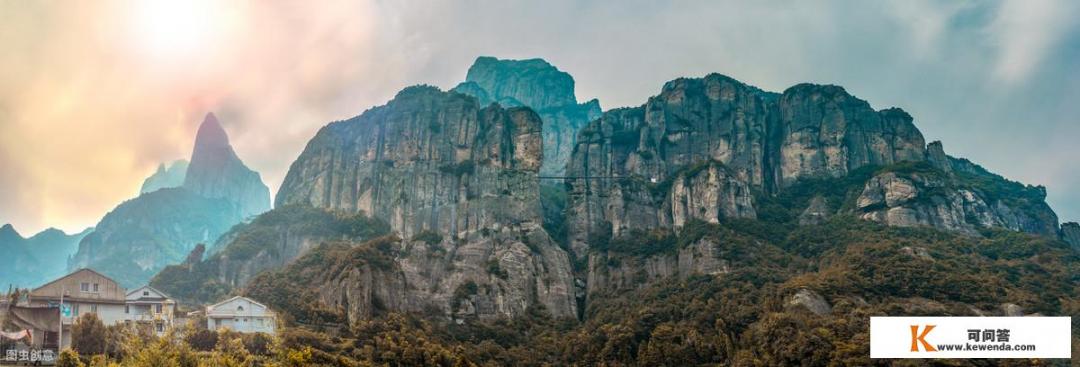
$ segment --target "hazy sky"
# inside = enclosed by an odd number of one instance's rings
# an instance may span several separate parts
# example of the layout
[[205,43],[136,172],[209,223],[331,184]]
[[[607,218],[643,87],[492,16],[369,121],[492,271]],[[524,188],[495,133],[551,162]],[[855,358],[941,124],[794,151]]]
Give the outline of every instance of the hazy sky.
[[833,2],[479,1],[182,1],[0,1],[0,180],[0,223],[12,222],[26,236],[51,225],[71,232],[92,225],[120,202],[135,197],[143,180],[160,162],[189,157],[197,125],[208,110],[217,113],[240,156],[276,192],[290,164],[319,127],[383,103],[405,86],[421,83],[453,88],[478,54],[509,58],[542,57],[575,76],[579,100],[599,98],[604,109],[641,104],[671,78],[719,72],[767,90],[780,91],[801,81],[837,84],[880,109],[897,105],[912,114],[928,141],[942,140],[947,153],[968,158],[1012,179],[1048,187],[1050,203],[1063,220],[1080,220],[1080,169],[1075,168],[1080,146],[1080,2],[1066,0]]

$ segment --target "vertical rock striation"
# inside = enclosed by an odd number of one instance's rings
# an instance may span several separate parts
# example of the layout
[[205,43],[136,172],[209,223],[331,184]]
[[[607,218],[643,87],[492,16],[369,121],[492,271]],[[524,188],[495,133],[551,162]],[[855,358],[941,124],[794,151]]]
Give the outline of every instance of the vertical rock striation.
[[[387,105],[375,107],[354,118],[332,123],[319,131],[291,167],[275,201],[277,206],[294,204],[363,213],[388,222],[392,230],[400,235],[402,252],[395,257],[394,275],[373,279],[368,272],[340,274],[349,278],[320,289],[328,301],[341,302],[339,291],[351,289],[345,298],[360,317],[371,307],[369,296],[374,289],[400,288],[377,280],[403,282],[404,289],[380,297],[378,303],[397,310],[440,309],[448,313],[473,309],[468,315],[480,317],[519,315],[532,305],[543,305],[556,316],[576,315],[568,257],[543,231],[537,174],[542,163],[541,119],[531,109],[520,107],[505,109],[499,105],[480,106],[477,99],[464,94],[445,92],[425,85],[403,89]],[[455,297],[455,290],[470,283],[480,288],[466,299]]]
[[543,122],[544,157],[540,172],[544,176],[562,176],[565,172],[565,167],[575,143],[577,133],[584,125],[600,116],[601,112],[599,102],[595,99],[579,104],[574,93],[574,80],[569,74],[559,70],[542,59],[516,60],[501,60],[491,57],[479,57],[468,70],[466,80],[452,90],[476,97],[482,106],[496,102],[505,107],[526,106],[537,112]]

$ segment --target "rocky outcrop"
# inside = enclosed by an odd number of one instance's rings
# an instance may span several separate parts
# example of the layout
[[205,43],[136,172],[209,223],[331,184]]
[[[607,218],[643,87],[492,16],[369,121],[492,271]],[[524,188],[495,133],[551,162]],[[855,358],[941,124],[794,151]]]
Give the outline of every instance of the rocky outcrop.
[[183,185],[188,167],[188,160],[176,160],[167,166],[163,163],[159,165],[155,173],[145,179],[140,190],[140,194],[155,191],[162,188],[167,188],[178,187]]
[[1062,240],[1069,244],[1075,249],[1080,250],[1080,225],[1076,222],[1066,222],[1061,225],[1060,236]]
[[724,251],[716,239],[704,237],[672,253],[645,257],[624,257],[609,253],[589,257],[586,275],[587,294],[592,297],[601,292],[619,292],[643,288],[657,281],[673,277],[685,278],[694,275],[709,275],[718,276],[732,272],[732,266],[729,260],[724,258]]
[[829,315],[832,311],[831,306],[825,298],[817,292],[805,288],[799,290],[789,299],[788,304],[789,306],[798,307],[802,307],[811,312],[819,316]]
[[65,274],[67,264],[65,260],[74,254],[78,247],[79,241],[89,233],[92,229],[87,229],[81,232],[69,235],[59,229],[49,228],[28,238],[22,237],[11,224],[6,224],[0,228],[0,259],[0,284],[26,288],[38,286]]
[[807,207],[798,217],[798,221],[800,225],[810,225],[819,224],[832,215],[827,199],[819,195],[812,198]]
[[584,125],[600,116],[601,111],[599,102],[595,99],[579,104],[574,93],[574,79],[568,74],[559,70],[542,59],[516,60],[501,60],[491,57],[479,57],[467,72],[466,80],[452,90],[476,97],[482,106],[497,102],[504,107],[526,106],[537,112],[543,122],[544,159],[540,171],[541,176],[562,176],[565,172],[565,166],[575,144],[577,133]]
[[[924,167],[935,174],[915,178],[872,174],[856,204],[848,204],[844,196],[806,200],[797,219],[803,224],[816,224],[839,210],[887,224],[901,226],[924,225],[976,235],[979,227],[996,227],[1056,237],[1058,219],[1045,203],[1045,190],[1009,181],[965,160],[946,155],[940,142],[925,143],[911,116],[896,107],[877,111],[839,86],[804,84],[795,85],[780,94],[765,92],[717,73],[698,79],[681,78],[666,83],[660,93],[639,107],[610,110],[581,130],[566,175],[583,178],[568,182],[568,229],[571,246],[578,256],[586,256],[589,239],[600,233],[616,238],[628,228],[677,227],[683,216],[714,221],[721,218],[755,218],[754,194],[780,196],[799,182],[833,180],[840,185],[878,169]],[[707,163],[722,167],[731,180],[720,180],[728,195],[707,196],[689,211],[671,198],[682,195],[679,175]]]
[[789,185],[803,177],[842,177],[852,170],[866,165],[887,165],[903,161],[919,161],[925,158],[925,141],[912,122],[912,117],[902,110],[895,108],[878,111],[873,110],[867,102],[850,95],[842,87],[827,85],[800,84],[786,90],[779,99],[779,138],[777,172],[781,186]]
[[872,177],[865,185],[857,199],[856,212],[861,218],[896,226],[928,226],[978,236],[980,228],[1000,228],[1043,235],[1052,237],[1057,235],[1057,217],[1044,202],[1044,193],[1035,188],[1029,190],[1035,192],[1034,197],[1015,196],[1001,197],[977,185],[967,184],[963,179],[944,174],[939,171],[920,172],[885,172]]
[[[393,261],[378,261],[379,254],[365,252],[364,260],[340,266],[325,266],[325,271],[316,273],[314,293],[318,302],[330,310],[343,309],[348,322],[371,318],[381,311],[437,313],[460,320],[504,318],[523,315],[529,307],[542,306],[555,316],[574,317],[576,310],[568,283],[559,280],[570,279],[567,254],[552,243],[547,243],[547,234],[535,225],[501,227],[484,233],[474,233],[459,243],[396,239],[387,244]],[[278,285],[266,284],[261,276],[249,286],[247,293],[259,298],[261,289]],[[302,266],[312,267],[306,256],[281,271],[286,274],[298,272]],[[364,244],[351,244],[354,253],[364,251]],[[311,254],[318,257],[319,249]]]
[[269,189],[262,181],[258,173],[248,168],[239,158],[229,143],[227,134],[213,114],[209,112],[200,126],[196,138],[190,164],[183,182],[183,187],[203,197],[225,199],[237,207],[242,218],[247,218],[261,213],[270,209],[270,200]]
[[77,253],[69,260],[68,269],[91,268],[112,278],[124,286],[129,288],[143,284],[166,265],[181,262],[197,243],[210,243],[240,220],[239,212],[232,204],[224,200],[203,197],[183,188],[166,188],[145,194],[121,204],[110,212],[98,223],[93,231],[80,241]]
[[[465,94],[446,92],[427,86],[408,87],[385,105],[371,109],[356,118],[332,123],[319,131],[291,167],[277,197],[277,206],[302,205],[367,214],[386,222],[401,239],[401,251],[393,259],[401,275],[377,280],[358,272],[318,289],[336,298],[342,289],[349,289],[347,300],[334,300],[361,306],[365,298],[354,298],[379,289],[399,289],[381,280],[404,283],[394,299],[379,298],[389,309],[408,310],[433,307],[451,313],[461,302],[453,302],[452,291],[471,282],[483,290],[479,304],[493,304],[493,308],[478,307],[483,315],[504,317],[517,315],[531,305],[543,305],[556,316],[576,316],[569,259],[541,227],[542,219],[537,175],[542,162],[541,119],[531,109],[520,107],[507,109],[495,104],[482,107],[476,99]],[[358,307],[350,317],[364,317],[366,311]]]

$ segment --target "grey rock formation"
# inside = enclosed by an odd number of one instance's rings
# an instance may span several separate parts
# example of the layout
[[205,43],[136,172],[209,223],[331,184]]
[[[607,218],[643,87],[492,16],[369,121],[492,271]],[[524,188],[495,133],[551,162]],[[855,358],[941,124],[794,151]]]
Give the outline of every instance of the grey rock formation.
[[1075,249],[1080,250],[1080,225],[1076,222],[1065,222],[1067,223],[1062,223],[1060,237],[1061,235],[1062,240],[1069,244]]
[[574,92],[574,79],[568,74],[559,70],[542,59],[516,60],[501,60],[491,57],[479,57],[469,69],[465,81],[452,90],[477,97],[482,107],[495,102],[505,107],[526,106],[537,112],[543,122],[544,157],[540,172],[544,176],[562,176],[565,172],[565,167],[575,143],[578,131],[587,123],[599,117],[601,113],[599,102],[595,99],[579,105]]
[[806,209],[801,213],[798,219],[800,225],[809,225],[818,224],[822,222],[832,214],[827,201],[825,198],[819,195],[812,198]]
[[976,188],[959,184],[952,178],[935,172],[919,173],[905,173],[887,172],[875,176],[868,181],[857,200],[857,213],[861,218],[896,226],[926,226],[955,231],[971,235],[979,235],[979,228],[995,227],[1050,236],[1057,236],[1057,217],[1041,199],[1029,200],[1014,197],[1006,198],[997,198]]
[[[542,159],[541,120],[530,108],[481,107],[475,98],[426,86],[404,88],[389,104],[368,110],[356,118],[332,123],[319,131],[291,167],[276,200],[277,206],[297,204],[368,214],[389,223],[391,229],[402,237],[405,251],[394,260],[401,273],[392,277],[372,280],[371,274],[351,273],[340,282],[320,288],[320,292],[331,292],[327,299],[340,295],[335,293],[346,288],[352,297],[382,289],[400,289],[394,299],[379,298],[390,309],[409,310],[432,306],[449,311],[454,309],[451,300],[453,290],[469,281],[481,285],[492,302],[491,315],[515,316],[531,304],[542,304],[557,317],[577,315],[568,258],[541,227],[538,175]],[[348,298],[357,307],[349,317],[364,317],[363,299]],[[421,240],[429,231],[441,236],[437,244]],[[403,284],[417,293],[405,292],[397,287]]]
[[227,134],[213,114],[209,113],[199,127],[190,163],[182,186],[199,195],[209,198],[219,198],[224,199],[235,205],[244,219],[270,210],[270,197],[268,188],[262,181],[258,173],[248,168],[239,158],[229,143]]
[[925,143],[921,134],[914,126],[911,116],[897,108],[874,111],[867,102],[851,96],[841,86],[801,84],[790,88],[779,98],[780,130],[778,173],[781,186],[788,185],[803,177],[840,177],[857,168],[868,165],[886,165],[898,162],[923,160],[925,155]]
[[1001,305],[1002,316],[1017,317],[1024,316],[1023,309],[1021,306],[1011,303],[1005,303]]
[[210,243],[240,220],[239,212],[231,203],[222,199],[205,198],[184,188],[165,188],[148,193],[123,203],[107,214],[97,225],[94,230],[79,242],[78,250],[69,262],[68,269],[91,268],[111,277],[125,287],[132,287],[144,284],[156,273],[165,266],[183,261],[186,255],[199,243]]
[[183,185],[186,175],[187,170],[189,165],[187,160],[176,160],[167,166],[163,163],[159,165],[155,173],[145,179],[140,190],[140,194],[155,191],[162,188],[167,188],[178,187]]
[[35,287],[65,274],[68,258],[76,252],[79,241],[89,233],[92,229],[87,229],[81,232],[69,235],[59,229],[49,228],[28,238],[24,238],[9,224],[5,224],[0,230],[0,261],[0,285],[13,285],[17,287]]
[[731,263],[722,256],[723,252],[716,240],[706,237],[694,242],[688,246],[681,248],[674,254],[664,254],[642,258],[620,258],[605,254],[589,257],[587,276],[587,293],[591,296],[601,292],[616,292],[642,288],[656,281],[672,277],[686,278],[692,275],[706,275],[721,276],[732,271]]
[[[679,79],[666,83],[660,93],[639,107],[610,110],[581,130],[566,175],[591,178],[568,182],[568,229],[571,247],[578,256],[586,256],[589,238],[601,232],[616,238],[628,228],[677,227],[683,216],[701,213],[706,219],[755,217],[753,194],[778,195],[796,183],[809,179],[845,178],[863,168],[900,167],[927,167],[936,174],[911,177],[883,174],[870,179],[855,205],[832,203],[867,219],[898,226],[931,226],[976,235],[979,227],[998,227],[1056,237],[1058,219],[1045,203],[1044,189],[1011,182],[968,161],[946,155],[940,141],[926,145],[911,116],[896,107],[878,111],[838,86],[799,84],[779,94],[765,92],[717,73],[698,79]],[[681,194],[680,175],[706,164],[722,166],[732,180],[721,180],[731,195],[709,197],[691,213],[670,199]],[[829,202],[811,200],[799,219],[804,224],[814,224],[831,215]]]
[[800,306],[805,308],[815,314],[821,316],[830,314],[832,310],[831,306],[825,298],[817,292],[805,288],[799,290],[792,296],[788,302],[788,306]]
[[930,261],[934,261],[934,258],[926,248],[922,247],[914,246],[916,247],[909,246],[905,246],[901,248],[904,253],[914,258]]
[[332,308],[344,308],[349,321],[370,318],[378,307],[389,310],[417,312],[435,310],[458,319],[480,318],[485,319],[512,317],[524,314],[529,306],[541,305],[554,315],[564,317],[576,316],[576,306],[571,295],[569,261],[565,252],[547,241],[547,235],[538,225],[526,224],[521,226],[505,226],[484,233],[474,232],[457,244],[447,242],[402,241],[398,244],[403,250],[396,256],[392,267],[384,269],[370,266],[361,266],[336,269],[320,275],[327,282],[316,287],[319,300]]

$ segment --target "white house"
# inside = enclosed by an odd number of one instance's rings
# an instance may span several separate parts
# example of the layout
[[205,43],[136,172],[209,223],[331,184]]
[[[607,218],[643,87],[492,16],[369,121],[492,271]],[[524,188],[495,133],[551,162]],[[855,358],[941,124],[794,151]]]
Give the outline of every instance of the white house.
[[206,307],[207,327],[211,330],[218,330],[224,328],[239,332],[248,333],[260,332],[274,334],[276,327],[276,316],[264,305],[242,296],[237,296],[213,305]]
[[125,310],[125,322],[150,325],[155,332],[160,336],[174,323],[176,303],[171,297],[156,289],[147,285],[126,293]]

